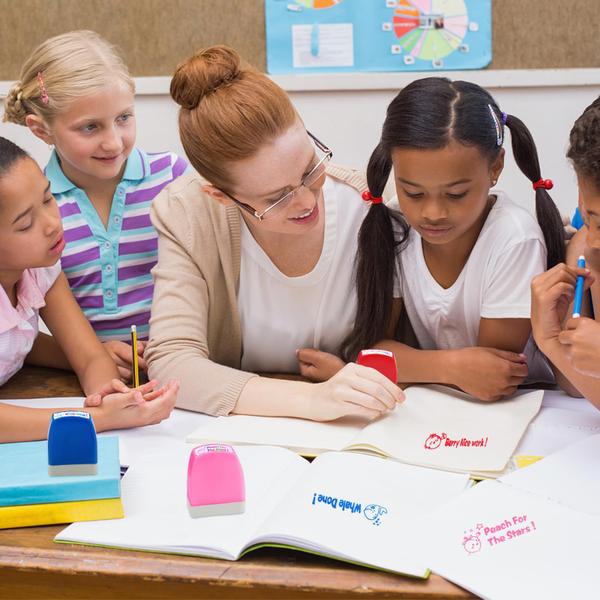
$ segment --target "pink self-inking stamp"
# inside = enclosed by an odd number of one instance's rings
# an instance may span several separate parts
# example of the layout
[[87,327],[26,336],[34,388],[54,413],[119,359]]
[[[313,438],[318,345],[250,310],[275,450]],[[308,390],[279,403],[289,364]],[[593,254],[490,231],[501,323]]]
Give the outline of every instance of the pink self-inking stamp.
[[224,444],[207,444],[196,447],[191,451],[188,464],[187,495],[188,509],[191,517],[217,516],[243,513],[245,509],[245,485],[242,467],[234,450],[231,446]]
[[395,357],[393,353],[389,351],[378,349],[369,349],[360,351],[356,363],[373,368],[380,372],[394,383],[397,383],[397,367]]

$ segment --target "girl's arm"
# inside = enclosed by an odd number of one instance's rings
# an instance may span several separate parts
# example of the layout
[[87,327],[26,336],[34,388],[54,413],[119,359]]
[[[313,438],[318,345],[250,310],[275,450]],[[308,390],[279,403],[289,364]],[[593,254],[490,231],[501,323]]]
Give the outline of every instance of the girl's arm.
[[529,318],[481,318],[478,339],[478,346],[484,348],[494,348],[519,354],[522,353],[531,335],[531,322]]
[[[393,340],[385,340],[376,346],[395,353],[398,369],[398,379],[400,383],[438,383],[455,386],[480,399],[493,401],[511,394],[527,375],[527,369],[523,357],[519,354],[524,348],[530,333],[529,319],[480,319],[479,347],[466,348],[454,350],[420,350]],[[402,315],[403,303],[401,299],[394,299],[393,315]]]
[[526,377],[528,372],[524,357],[514,352],[494,348],[470,347],[454,350],[425,350],[415,349],[394,340],[384,340],[375,347],[391,351],[395,354],[398,367],[398,383],[437,383],[455,386],[481,400],[488,401],[495,401],[513,393]]
[[[45,296],[46,306],[40,310],[40,314],[62,350],[67,360],[77,375],[83,390],[86,395],[98,392],[104,384],[119,377],[117,367],[96,336],[93,330],[73,297],[64,273],[61,274]],[[51,365],[53,360],[52,356],[45,355],[37,357],[40,363]]]
[[[496,400],[513,393],[527,375],[527,368],[522,355],[500,347],[477,347],[454,350],[421,350],[392,339],[388,339],[377,343],[375,347],[393,352],[396,358],[399,384],[434,383],[456,386],[482,400]],[[485,319],[493,323],[486,323],[483,341],[504,344],[512,343],[521,352],[526,343],[529,335],[529,319]],[[301,373],[314,381],[323,381],[341,369],[344,362],[330,354],[311,349],[304,349],[299,352]],[[390,329],[387,334],[391,338],[399,319],[403,312],[403,303],[401,299],[394,299]],[[515,344],[515,333],[505,336],[491,337],[496,331],[516,324],[511,321],[517,321],[516,325],[517,333],[520,337]],[[504,321],[500,325],[494,321]]]
[[[170,383],[150,395],[151,400],[144,400],[141,390],[131,390],[126,393],[109,394],[103,398],[101,406],[80,409],[90,413],[93,419],[96,432],[114,429],[128,428],[158,423],[169,416],[174,406],[179,386],[175,381]],[[71,409],[63,408],[46,409],[23,407],[0,403],[0,443],[28,441],[46,439],[51,416],[55,412]]]
[[53,336],[50,336],[40,331],[35,340],[32,348],[25,360],[26,364],[36,366],[40,366],[67,370],[71,371],[72,369],[64,353]]

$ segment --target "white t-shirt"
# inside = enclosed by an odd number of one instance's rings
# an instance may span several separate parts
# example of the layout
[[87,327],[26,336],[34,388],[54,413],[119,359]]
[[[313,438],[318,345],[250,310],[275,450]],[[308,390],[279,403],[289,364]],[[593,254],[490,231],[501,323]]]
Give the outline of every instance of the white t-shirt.
[[[446,289],[439,285],[430,272],[424,258],[421,236],[411,228],[408,242],[398,254],[394,297],[401,297],[421,349],[454,349],[477,346],[480,318],[531,318],[531,280],[546,269],[546,247],[541,229],[531,214],[513,202],[503,192],[495,192],[497,199],[489,214],[465,266],[452,286]],[[528,380],[551,380],[551,373],[531,339],[526,349],[530,374]]]
[[243,220],[241,232],[241,255],[240,278],[237,299],[242,331],[243,349],[241,367],[246,371],[281,372],[298,372],[296,349],[307,347],[335,353],[354,325],[356,310],[356,296],[354,278],[354,261],[356,253],[358,232],[369,207],[354,188],[328,177],[324,186],[324,240],[321,256],[312,271],[300,277],[289,277],[281,273],[254,239]]

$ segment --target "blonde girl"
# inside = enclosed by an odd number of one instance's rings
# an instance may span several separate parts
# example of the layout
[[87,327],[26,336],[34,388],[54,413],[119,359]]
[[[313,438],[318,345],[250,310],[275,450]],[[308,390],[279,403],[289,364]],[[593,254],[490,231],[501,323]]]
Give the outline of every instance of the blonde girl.
[[[141,340],[147,340],[153,285],[150,271],[157,259],[157,236],[149,217],[152,201],[159,191],[187,169],[187,162],[170,152],[149,154],[135,146],[136,130],[134,99],[134,83],[116,49],[93,31],[74,31],[48,39],[35,49],[22,68],[20,79],[12,86],[5,102],[4,120],[26,126],[39,138],[55,147],[45,170],[61,214],[66,245],[61,259],[62,267],[75,298],[96,333],[115,361],[123,378],[130,377],[131,350],[127,342],[131,325],[136,325]],[[142,355],[146,344],[142,342],[139,349]]]

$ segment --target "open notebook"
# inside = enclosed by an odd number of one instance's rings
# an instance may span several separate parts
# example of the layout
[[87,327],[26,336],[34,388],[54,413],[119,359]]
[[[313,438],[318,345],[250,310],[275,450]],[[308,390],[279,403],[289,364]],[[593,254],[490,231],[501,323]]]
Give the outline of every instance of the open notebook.
[[428,576],[427,558],[414,559],[415,538],[404,534],[412,521],[460,494],[469,486],[468,476],[409,466],[375,457],[351,453],[326,453],[310,463],[287,449],[272,447],[236,447],[244,471],[246,484],[246,510],[244,514],[191,519],[186,504],[186,473],[190,446],[180,445],[147,463],[131,466],[121,482],[126,517],[118,521],[76,523],[63,530],[55,539],[60,542],[69,542],[236,560],[251,549],[266,545],[290,547],[380,569],[421,577]]
[[405,463],[485,476],[496,476],[503,471],[530,422],[539,411],[543,397],[543,390],[525,393],[508,400],[492,403],[479,402],[460,392],[439,386],[413,386],[406,389],[406,400],[390,413],[374,422],[347,419],[326,423],[290,418],[238,416],[219,417],[202,426],[186,438],[188,442],[227,442],[235,444],[267,444],[287,447],[305,456],[314,456],[330,450],[359,450],[391,457]]
[[415,546],[415,552],[425,558],[433,571],[484,598],[513,600],[531,598],[557,599],[598,597],[598,548],[600,544],[600,472],[598,458],[600,454],[600,435],[595,435],[543,459],[535,464],[494,481],[485,481],[414,524],[428,542]]

